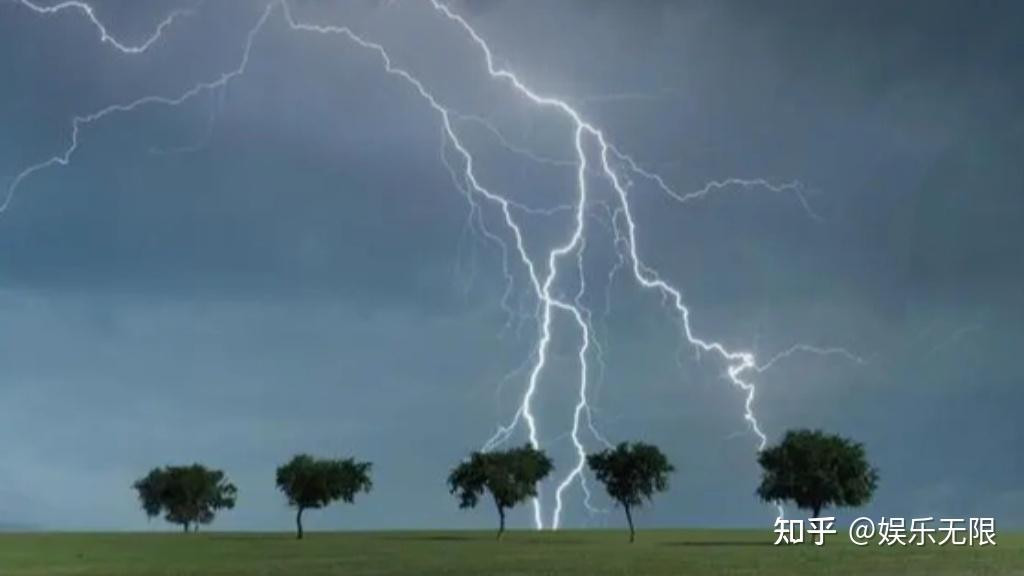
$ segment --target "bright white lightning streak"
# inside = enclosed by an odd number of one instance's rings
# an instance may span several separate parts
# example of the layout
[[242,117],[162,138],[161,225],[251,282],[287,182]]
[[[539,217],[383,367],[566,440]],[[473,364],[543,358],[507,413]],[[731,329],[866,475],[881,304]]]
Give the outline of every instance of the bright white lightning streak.
[[[688,342],[699,350],[718,353],[728,364],[727,374],[731,382],[745,392],[744,417],[757,437],[759,452],[767,446],[767,438],[752,410],[757,390],[753,383],[743,378],[744,373],[758,367],[754,356],[751,352],[730,350],[720,343],[697,337],[692,328],[689,309],[685,304],[680,290],[661,279],[655,271],[644,265],[638,254],[636,225],[633,219],[626,189],[619,175],[611,165],[610,155],[624,162],[636,173],[654,180],[669,195],[681,202],[707,194],[712,185],[694,194],[682,196],[670,189],[660,176],[644,170],[630,157],[618,151],[607,140],[603,132],[582,118],[581,114],[564,100],[539,94],[528,87],[512,71],[497,66],[489,46],[469,23],[438,0],[430,0],[433,7],[452,21],[460,25],[483,52],[488,72],[493,78],[507,81],[519,92],[535,104],[559,110],[574,123],[576,135],[576,148],[580,169],[578,182],[580,207],[576,235],[582,233],[582,215],[587,196],[585,177],[587,159],[581,143],[584,133],[594,138],[599,146],[601,167],[619,198],[627,227],[627,243],[634,276],[643,287],[657,290],[672,303],[680,317],[684,334]],[[586,405],[586,383],[584,378],[575,414],[572,437],[578,456],[576,464],[558,487],[552,527],[559,527],[563,492],[581,473],[586,459],[578,434],[579,417]],[[539,360],[523,400],[522,414],[528,415],[531,401],[536,389],[536,377],[546,360],[545,352],[550,338],[550,311],[553,305],[549,291],[543,294],[545,303],[544,330],[540,346]],[[565,245],[550,252],[548,281],[553,281],[557,256],[564,253]],[[583,332],[589,335],[589,329],[576,307],[569,306]],[[535,429],[531,416],[529,420],[532,443],[536,443]],[[581,373],[586,373],[586,356],[580,353]],[[575,235],[568,247],[573,247],[579,242]],[[737,178],[729,183],[746,183]],[[754,183],[772,186],[763,180]],[[788,188],[799,190],[796,185],[787,185]],[[589,336],[581,350],[589,345]]]
[[[586,480],[586,476],[582,474],[582,465],[586,457],[585,448],[579,441],[578,437],[580,416],[585,414],[587,427],[595,439],[609,449],[613,448],[612,444],[598,431],[593,421],[593,411],[588,401],[586,374],[582,375],[578,402],[574,412],[573,427],[571,435],[579,458],[577,465],[580,469],[579,476],[581,489],[584,495],[583,502],[584,507],[591,513],[604,512],[608,511],[595,508],[592,504],[592,495]],[[586,287],[585,280],[584,257],[586,246],[586,239],[584,236],[577,251],[577,269],[579,286],[574,301],[577,308],[583,313],[587,329],[583,332],[588,335],[591,331],[592,319],[592,313],[582,302]],[[590,337],[590,343],[594,346],[600,372],[600,376],[603,380],[605,368],[603,354],[603,349],[596,335]],[[580,349],[581,365],[586,360],[586,350]],[[557,510],[554,517],[559,518],[560,514]],[[571,477],[567,477],[565,481],[571,482]]]
[[[586,247],[585,237],[581,242],[580,248],[577,252],[577,266],[579,282],[579,287],[574,302],[576,306],[583,314],[586,319],[586,326],[592,326],[592,312],[581,302],[585,292],[584,261],[584,254]],[[584,407],[586,412],[588,427],[593,436],[597,440],[607,448],[613,448],[613,446],[596,428],[593,423],[592,412],[592,407],[588,404],[584,403]],[[605,369],[603,357],[604,357],[603,347],[596,336],[590,340],[596,351],[596,356],[602,375]],[[580,398],[585,400],[585,395]]]
[[[589,325],[582,314],[578,305],[570,306],[564,308],[571,313],[580,330],[581,342],[578,352],[580,367],[579,397],[574,410],[571,437],[577,456],[576,464],[569,473],[558,486],[556,492],[556,505],[553,513],[552,528],[557,530],[561,518],[562,502],[562,494],[577,477],[581,477],[586,461],[586,450],[579,438],[579,428],[582,417],[589,412],[587,397],[588,371],[587,355],[591,341]],[[557,270],[557,258],[573,250],[578,251],[579,280],[580,284],[575,302],[579,302],[581,296],[585,290],[585,280],[582,270],[582,253],[585,248],[584,229],[587,194],[586,182],[587,168],[587,157],[583,148],[583,135],[584,127],[578,123],[575,134],[575,144],[579,160],[579,165],[577,174],[579,191],[579,208],[576,214],[577,221],[575,233],[570,243],[553,251],[549,259],[549,273],[545,288],[545,295],[550,299],[550,286],[554,281]],[[586,495],[585,502],[589,502],[590,496],[585,483],[581,480],[582,487]],[[547,313],[545,321],[549,321]]]
[[[537,273],[535,264],[526,252],[523,234],[512,213],[512,203],[502,196],[493,192],[480,183],[473,169],[473,156],[464,145],[453,127],[451,112],[437,101],[420,80],[405,70],[394,65],[387,51],[382,45],[363,39],[347,27],[301,23],[294,19],[287,2],[282,2],[286,19],[292,29],[325,34],[340,34],[364,48],[376,52],[383,62],[386,72],[398,76],[411,84],[438,114],[450,142],[463,159],[465,177],[468,185],[475,192],[501,208],[507,226],[514,238],[517,252],[528,273],[534,292],[541,301],[543,310],[541,336],[537,349],[537,360],[530,374],[528,387],[520,409],[516,414],[515,420],[523,419],[528,427],[530,444],[539,448],[536,420],[531,410],[532,400],[537,388],[537,382],[546,363],[551,334],[552,313],[554,309],[564,310],[572,314],[577,323],[586,328],[579,311],[573,306],[551,296],[551,287],[556,277],[559,259],[576,248],[582,237],[585,219],[586,189],[581,176],[580,199],[576,213],[577,225],[572,236],[567,243],[551,251],[548,260],[548,272],[543,284]],[[576,147],[581,160],[581,175],[585,170],[585,157],[582,146],[584,129],[581,125],[576,131]],[[535,525],[540,529],[544,526],[539,499],[533,499]],[[589,343],[588,332],[584,342]]]
[[[719,180],[708,181],[702,188],[685,194],[681,194],[669,187],[660,175],[643,168],[632,158],[611,147],[610,149],[617,159],[625,163],[633,173],[654,182],[659,190],[679,203],[687,203],[703,199],[715,192],[731,188],[763,188],[776,193],[793,193],[804,212],[811,218],[819,222],[823,220],[812,208],[804,193],[804,186],[798,181],[775,184],[763,178],[745,178],[731,177]],[[576,167],[577,161],[554,158],[538,154],[522,146],[513,143],[491,122],[485,118],[477,115],[458,115],[457,119],[478,124],[495,137],[499,145],[511,152],[529,159],[539,164],[557,167]],[[566,209],[562,206],[556,209]]]
[[[624,161],[635,171],[645,176],[651,176],[626,155],[619,152],[610,145],[603,132],[582,118],[581,114],[564,100],[539,94],[528,87],[512,71],[497,66],[490,47],[469,23],[438,0],[430,0],[433,7],[464,30],[483,53],[488,72],[493,78],[507,81],[524,96],[535,104],[559,110],[574,123],[576,134],[576,147],[581,169],[586,166],[586,156],[581,145],[582,135],[587,134],[595,140],[599,148],[601,168],[618,197],[626,224],[627,244],[634,277],[641,286],[658,291],[671,302],[680,318],[684,335],[690,344],[703,351],[716,353],[726,361],[728,379],[745,393],[744,416],[758,440],[758,450],[764,450],[768,440],[752,410],[757,390],[753,383],[744,379],[744,373],[755,369],[758,365],[751,352],[730,350],[719,342],[698,337],[692,327],[689,308],[685,304],[681,291],[664,280],[652,269],[644,265],[638,253],[636,225],[632,215],[627,192],[620,176],[612,166],[611,157]],[[582,472],[585,456],[581,452],[577,464],[559,486],[556,496],[556,506],[552,526],[557,527],[560,521],[561,493]],[[550,314],[546,312],[540,359],[534,374],[539,373],[545,360],[544,351],[550,338]],[[536,388],[536,378],[531,378],[530,385],[523,399],[524,414],[528,414],[529,405]],[[581,205],[586,199],[586,182],[581,176],[578,183]],[[555,255],[563,250],[564,245],[551,253],[550,264],[554,265]],[[574,425],[573,441],[578,446],[579,442]],[[531,421],[531,441],[535,441],[534,429]],[[579,317],[579,311],[570,305],[569,309]],[[577,224],[577,235],[582,231],[582,224]],[[660,184],[665,185],[660,177],[654,176]],[[585,358],[581,357],[582,368],[586,366]],[[548,301],[545,309],[549,311],[552,306]],[[571,247],[578,242],[574,236]],[[684,197],[674,194],[682,202]],[[778,512],[781,517],[782,511],[780,506]]]
[[[727,364],[728,379],[745,393],[744,417],[759,440],[758,451],[765,447],[767,440],[752,409],[757,388],[743,377],[747,371],[761,372],[782,358],[799,350],[814,352],[824,350],[799,345],[759,367],[752,353],[730,350],[720,343],[695,336],[681,291],[662,279],[655,271],[644,264],[638,254],[636,225],[632,216],[624,177],[613,166],[613,159],[626,165],[632,172],[655,181],[666,193],[682,202],[708,194],[711,189],[732,185],[757,185],[799,191],[798,185],[773,186],[765,181],[732,179],[711,183],[703,190],[683,196],[672,191],[659,176],[643,169],[629,157],[611,146],[602,131],[582,118],[581,114],[564,100],[538,94],[521,82],[513,72],[496,66],[489,46],[463,18],[437,0],[430,0],[434,9],[459,25],[482,50],[490,77],[508,81],[516,90],[536,105],[557,109],[573,123],[578,182],[574,229],[569,239],[548,253],[546,274],[542,281],[536,266],[525,250],[524,236],[512,211],[523,207],[484,186],[475,175],[473,157],[453,126],[454,113],[440,103],[414,75],[395,65],[383,45],[363,39],[345,26],[307,24],[294,19],[287,0],[278,0],[268,5],[253,28],[249,31],[239,65],[210,82],[199,83],[176,97],[149,95],[125,104],[115,104],[72,120],[71,144],[60,154],[25,169],[12,181],[0,209],[0,215],[7,209],[20,184],[35,173],[51,167],[68,165],[79,146],[80,129],[113,114],[132,111],[149,104],[179,106],[202,92],[222,88],[246,71],[255,37],[276,6],[280,6],[291,30],[344,36],[352,42],[379,55],[386,72],[407,81],[439,116],[446,139],[462,159],[465,188],[455,182],[471,201],[471,210],[478,210],[471,194],[479,195],[500,209],[506,226],[513,237],[515,249],[528,274],[531,287],[540,304],[540,335],[534,354],[535,359],[521,403],[510,424],[499,429],[499,433],[485,444],[485,451],[505,441],[520,422],[525,422],[531,445],[540,447],[536,420],[532,412],[532,401],[547,361],[555,310],[567,313],[580,330],[579,362],[580,366],[579,397],[575,407],[571,437],[577,456],[575,465],[557,487],[551,526],[560,527],[563,492],[578,478],[589,499],[589,492],[582,476],[586,453],[579,435],[583,417],[597,441],[609,444],[595,429],[587,396],[588,374],[587,358],[592,339],[589,314],[579,301],[584,289],[581,252],[584,248],[588,200],[586,177],[590,161],[585,149],[587,141],[597,145],[599,152],[599,171],[614,189],[619,205],[613,212],[612,226],[616,235],[616,246],[625,245],[633,276],[642,287],[657,291],[676,309],[685,339],[697,349],[718,354]],[[143,52],[153,44],[179,13],[171,14],[145,43],[133,46],[114,39],[86,3],[68,2],[45,8],[24,0],[20,3],[44,15],[71,8],[84,12],[101,33],[101,39],[127,54]],[[567,302],[552,295],[562,257],[577,252],[581,286],[574,302]],[[539,499],[533,499],[534,519],[538,529],[544,526]],[[625,220],[626,236],[622,239],[617,222],[620,216]],[[483,229],[490,238],[507,247],[501,238]],[[542,213],[566,209],[560,206]],[[447,168],[455,171],[443,156]]]
[[191,14],[192,10],[177,10],[170,13],[165,19],[160,22],[153,33],[140,44],[128,44],[109,33],[108,29],[96,15],[93,7],[85,2],[73,0],[47,6],[40,5],[29,0],[11,0],[37,13],[44,15],[53,15],[65,11],[75,10],[83,13],[99,33],[101,42],[109,44],[119,51],[125,54],[138,54],[144,52],[160,39],[165,29],[171,25],[176,19]]

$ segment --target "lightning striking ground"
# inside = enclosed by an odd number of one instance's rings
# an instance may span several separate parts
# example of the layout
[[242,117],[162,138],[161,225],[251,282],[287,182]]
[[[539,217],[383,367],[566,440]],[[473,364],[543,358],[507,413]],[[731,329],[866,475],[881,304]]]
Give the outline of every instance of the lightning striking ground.
[[[557,112],[570,123],[573,138],[572,159],[550,159],[511,145],[494,129],[503,146],[542,162],[575,169],[576,179],[573,202],[549,208],[524,206],[485,182],[475,169],[474,154],[463,138],[457,123],[468,120],[487,123],[459,113],[440,101],[420,78],[397,64],[384,45],[362,37],[347,26],[310,23],[296,17],[288,0],[269,2],[247,35],[238,66],[209,81],[194,85],[175,96],[150,95],[72,118],[69,145],[56,155],[21,170],[12,180],[0,206],[0,215],[7,211],[24,181],[44,170],[70,164],[85,128],[110,116],[130,112],[149,105],[180,106],[202,93],[218,91],[246,72],[256,38],[272,14],[278,11],[291,31],[339,37],[377,56],[385,73],[402,81],[437,115],[442,135],[441,162],[471,207],[466,226],[499,247],[507,287],[500,304],[510,315],[514,313],[509,303],[515,279],[511,263],[518,261],[536,305],[537,338],[529,358],[532,362],[521,399],[510,421],[502,426],[482,447],[491,451],[509,440],[520,426],[524,427],[531,446],[542,447],[542,437],[533,407],[549,358],[556,316],[567,318],[576,331],[578,378],[569,434],[574,456],[572,464],[556,485],[550,520],[546,522],[541,493],[532,503],[535,527],[561,527],[566,490],[579,483],[587,510],[595,511],[584,473],[587,453],[584,430],[601,446],[611,445],[597,429],[590,400],[591,356],[598,362],[603,374],[604,351],[592,327],[592,314],[583,303],[586,286],[583,255],[587,245],[589,209],[600,205],[606,209],[619,260],[608,274],[609,282],[620,271],[628,271],[640,287],[658,294],[668,306],[680,328],[681,337],[692,349],[717,356],[724,365],[727,380],[744,394],[743,417],[756,439],[757,450],[765,449],[768,439],[754,411],[757,389],[750,376],[770,369],[774,364],[797,353],[840,355],[862,364],[862,359],[841,348],[822,348],[798,344],[760,365],[752,352],[736,350],[696,332],[682,290],[664,278],[641,258],[639,227],[633,217],[630,189],[631,175],[653,182],[664,194],[683,204],[728,187],[760,187],[795,194],[808,216],[817,219],[798,182],[776,185],[762,179],[730,178],[709,183],[699,191],[679,194],[659,175],[644,168],[630,156],[616,148],[602,129],[584,117],[567,99],[543,94],[526,85],[512,70],[497,65],[491,47],[468,21],[439,0],[428,0],[433,12],[459,29],[480,53],[489,78],[505,84],[532,106]],[[18,4],[42,16],[76,9],[99,31],[101,41],[128,55],[143,53],[160,40],[165,30],[188,11],[173,11],[144,42],[132,44],[113,37],[88,3],[71,1],[45,7],[28,0],[13,0]],[[547,216],[563,212],[572,213],[572,226],[544,258],[535,260],[525,249],[522,215]],[[571,299],[557,293],[564,261],[574,259],[578,288]],[[587,179],[594,175],[609,186],[615,202],[613,207],[594,198]],[[486,205],[497,212],[503,225],[500,233],[487,227],[482,214]]]

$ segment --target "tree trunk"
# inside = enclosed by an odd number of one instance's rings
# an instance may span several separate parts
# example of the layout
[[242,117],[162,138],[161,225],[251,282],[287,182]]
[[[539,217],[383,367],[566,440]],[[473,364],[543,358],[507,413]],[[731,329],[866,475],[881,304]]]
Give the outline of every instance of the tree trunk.
[[187,534],[188,532],[189,534],[189,529],[190,527],[188,522],[185,522],[182,524],[183,528],[183,533]]
[[822,507],[821,504],[814,504],[813,507],[813,517],[815,518],[819,518],[820,516],[820,512]]
[[302,516],[304,509],[301,507],[299,507],[296,516],[297,539],[302,540],[304,535],[302,521]]
[[501,541],[503,534],[505,530],[505,513],[504,509],[501,505],[496,503],[498,511],[499,517],[499,529],[496,540]]
[[630,531],[630,543],[633,543],[635,540],[635,531],[630,508],[628,505],[624,505],[624,508],[626,516]]

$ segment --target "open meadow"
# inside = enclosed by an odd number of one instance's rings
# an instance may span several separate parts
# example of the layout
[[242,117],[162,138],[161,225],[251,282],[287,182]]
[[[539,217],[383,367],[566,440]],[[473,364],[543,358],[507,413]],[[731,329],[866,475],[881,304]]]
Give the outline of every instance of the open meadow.
[[851,545],[841,531],[820,547],[810,545],[774,547],[772,533],[765,531],[693,530],[642,531],[632,546],[623,531],[510,532],[500,544],[488,532],[423,532],[311,533],[301,542],[289,534],[232,533],[162,534],[0,534],[0,574],[7,576],[117,576],[356,575],[602,575],[758,574],[911,575],[1024,575],[1024,534],[998,534],[998,547],[966,548],[928,546],[896,548],[858,547]]

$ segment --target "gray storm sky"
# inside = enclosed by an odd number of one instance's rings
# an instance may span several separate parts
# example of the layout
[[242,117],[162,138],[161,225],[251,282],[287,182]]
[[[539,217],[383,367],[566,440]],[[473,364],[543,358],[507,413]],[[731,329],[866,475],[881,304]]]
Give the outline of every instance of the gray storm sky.
[[[273,484],[274,468],[297,451],[374,460],[375,491],[352,507],[336,506],[309,519],[314,528],[490,527],[491,510],[461,512],[443,484],[449,468],[511,418],[522,394],[537,323],[508,317],[499,304],[505,287],[500,249],[465,228],[470,209],[442,164],[439,119],[407,85],[384,73],[374,55],[344,40],[292,33],[276,12],[255,40],[246,74],[177,108],[147,106],[85,127],[71,165],[40,172],[23,183],[0,226],[0,526],[49,528],[163,529],[140,512],[130,484],[154,465],[200,461],[225,469],[241,490],[237,509],[217,518],[218,529],[285,529],[292,518]],[[1024,527],[1024,426],[1019,356],[1024,343],[1024,142],[1023,9],[1015,2],[484,2],[452,4],[488,40],[498,60],[540,91],[566,97],[623,149],[683,194],[729,176],[803,182],[812,216],[793,194],[733,187],[681,206],[639,178],[631,190],[642,257],[684,292],[697,333],[767,358],[797,343],[846,347],[867,362],[799,354],[757,377],[756,411],[771,442],[791,427],[819,427],[863,441],[883,480],[866,513],[873,516],[995,516],[1002,526]],[[723,377],[725,363],[684,345],[669,309],[624,273],[608,278],[616,259],[607,213],[597,204],[590,213],[585,302],[592,310],[605,364],[590,380],[595,423],[611,441],[640,439],[661,444],[677,467],[670,492],[639,516],[641,525],[769,526],[774,510],[756,500],[756,440],[742,420],[743,395]],[[195,8],[146,53],[127,57],[104,44],[79,12],[43,17],[12,1],[0,2],[0,179],[5,187],[24,168],[67,148],[72,117],[151,94],[177,95],[236,66],[264,3],[97,2],[96,13],[117,36],[140,42],[174,8]],[[572,160],[571,126],[556,115],[528,105],[504,84],[488,79],[481,54],[458,29],[419,1],[294,3],[297,17],[345,25],[381,44],[449,107],[491,120],[512,143],[548,158]],[[553,207],[574,200],[574,167],[536,163],[504,148],[479,123],[457,124],[477,155],[477,171],[488,186],[534,207]],[[578,376],[573,325],[560,317],[536,401],[540,437],[562,475],[572,466],[569,430]],[[522,215],[530,255],[538,259],[572,230],[570,216]],[[619,514],[588,514],[576,487],[567,493],[566,526],[620,525]],[[510,260],[515,310],[533,310],[522,266]],[[570,262],[556,290],[572,295],[578,288]],[[606,184],[592,180],[597,199],[612,199]],[[500,232],[498,214],[487,209],[482,220]],[[520,528],[532,524],[524,507],[513,519]]]

